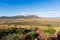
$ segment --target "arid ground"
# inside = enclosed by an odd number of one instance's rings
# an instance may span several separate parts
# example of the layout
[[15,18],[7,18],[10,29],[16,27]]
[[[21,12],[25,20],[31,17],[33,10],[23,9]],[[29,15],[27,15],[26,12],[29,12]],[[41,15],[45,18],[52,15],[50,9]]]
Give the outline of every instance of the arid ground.
[[1,28],[2,26],[6,26],[7,29],[9,24],[11,26],[9,27],[14,27],[14,25],[17,25],[17,27],[24,27],[28,28],[32,26],[33,27],[38,27],[44,29],[46,29],[48,26],[49,24],[51,28],[52,27],[58,31],[60,31],[60,19],[56,19],[50,18],[51,19],[46,18],[42,18],[40,19],[2,19],[1,18],[0,23]]

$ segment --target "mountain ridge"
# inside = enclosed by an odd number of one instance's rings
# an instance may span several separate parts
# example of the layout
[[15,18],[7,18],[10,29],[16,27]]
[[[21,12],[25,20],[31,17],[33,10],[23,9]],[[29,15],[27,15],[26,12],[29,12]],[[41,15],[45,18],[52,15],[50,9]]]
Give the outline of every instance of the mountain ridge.
[[25,19],[36,18],[41,18],[35,15],[28,15],[26,16],[22,15],[18,15],[16,16],[1,16],[0,19],[16,19],[20,18]]

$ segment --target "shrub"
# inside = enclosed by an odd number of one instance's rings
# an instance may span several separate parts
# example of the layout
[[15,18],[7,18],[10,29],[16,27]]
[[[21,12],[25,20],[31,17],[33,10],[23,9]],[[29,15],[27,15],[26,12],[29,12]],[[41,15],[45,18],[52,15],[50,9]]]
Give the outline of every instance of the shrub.
[[44,30],[45,33],[49,34],[53,34],[57,31],[55,29],[51,28]]
[[37,27],[31,27],[30,30],[33,31],[38,31],[36,30],[40,28]]
[[15,34],[10,34],[6,36],[6,40],[19,40],[19,37]]
[[8,35],[5,29],[0,29],[0,38],[2,38],[4,36]]
[[16,33],[17,28],[12,27],[12,28],[7,29],[6,32],[8,33],[12,33],[10,34],[15,33]]
[[47,24],[46,26],[51,27],[51,24]]
[[26,29],[26,27],[23,31],[23,34],[27,34],[28,33],[32,31],[30,29]]
[[23,33],[23,28],[18,28],[16,31],[16,33],[21,34]]
[[50,38],[46,39],[49,40],[53,40]]
[[30,32],[32,33],[27,34],[25,40],[29,40],[27,39],[32,40],[33,37],[33,39],[38,37],[39,35],[39,34],[35,32]]

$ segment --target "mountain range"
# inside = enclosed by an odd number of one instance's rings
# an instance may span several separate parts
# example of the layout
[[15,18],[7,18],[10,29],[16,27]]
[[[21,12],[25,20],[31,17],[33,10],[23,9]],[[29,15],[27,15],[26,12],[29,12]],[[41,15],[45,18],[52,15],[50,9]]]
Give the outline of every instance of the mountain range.
[[20,18],[25,19],[36,18],[41,18],[35,15],[29,15],[25,16],[23,15],[19,15],[17,16],[1,16],[0,19],[19,19]]

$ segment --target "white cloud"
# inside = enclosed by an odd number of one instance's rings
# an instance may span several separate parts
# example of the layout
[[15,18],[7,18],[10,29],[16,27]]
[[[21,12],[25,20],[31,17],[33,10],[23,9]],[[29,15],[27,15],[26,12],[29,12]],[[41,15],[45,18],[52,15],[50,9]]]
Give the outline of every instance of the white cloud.
[[54,14],[58,12],[55,11],[50,11],[47,13]]
[[60,12],[54,11],[49,11],[45,12],[21,12],[17,14],[20,15],[18,14],[23,15],[36,15],[40,17],[47,17],[45,18],[52,17],[60,17]]
[[46,18],[51,17],[60,17],[60,12],[54,11],[51,11],[47,12],[43,12],[43,14],[39,16],[44,17],[48,17]]

